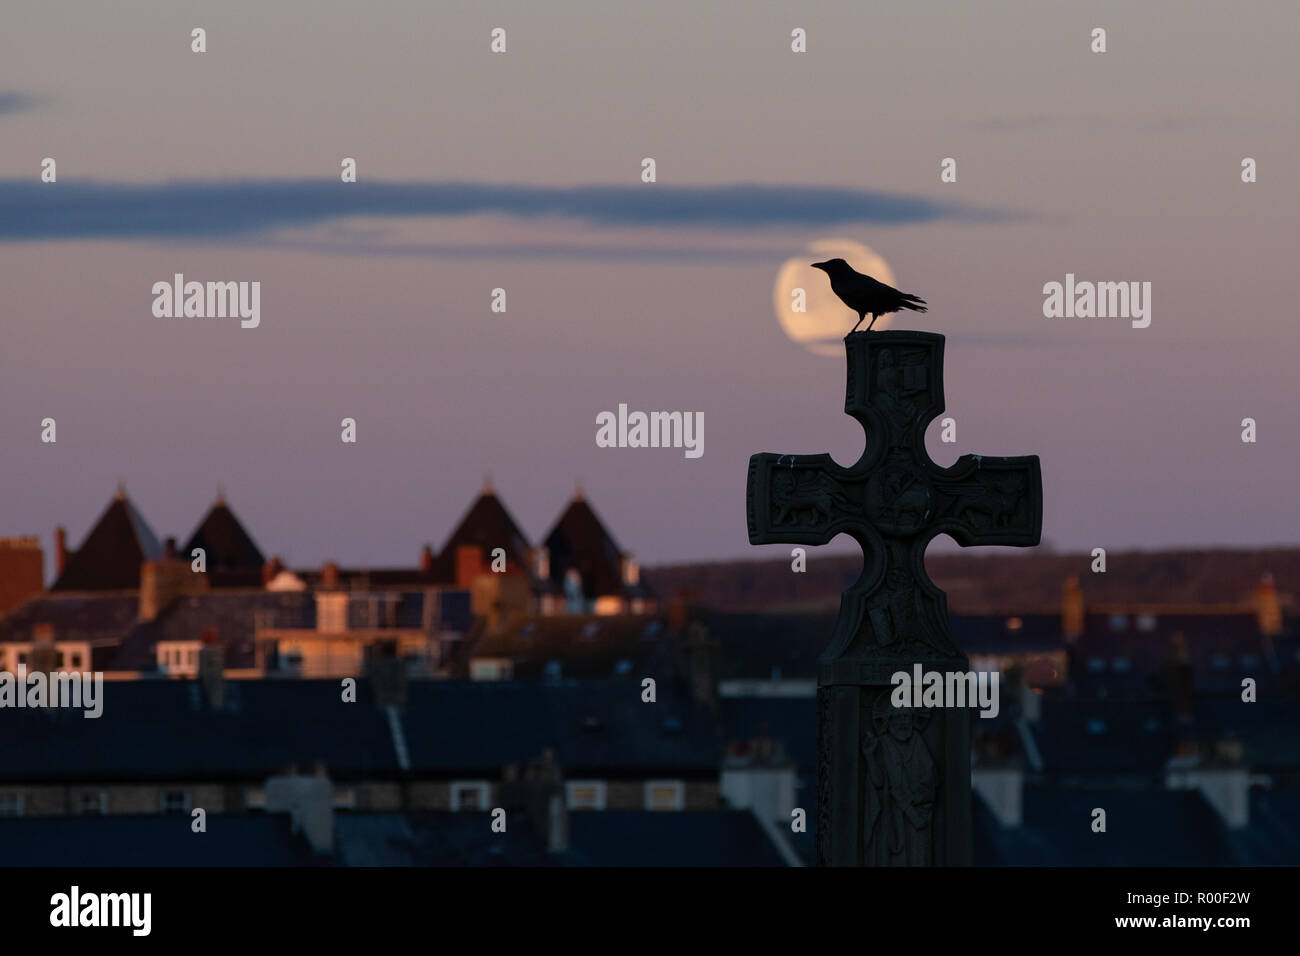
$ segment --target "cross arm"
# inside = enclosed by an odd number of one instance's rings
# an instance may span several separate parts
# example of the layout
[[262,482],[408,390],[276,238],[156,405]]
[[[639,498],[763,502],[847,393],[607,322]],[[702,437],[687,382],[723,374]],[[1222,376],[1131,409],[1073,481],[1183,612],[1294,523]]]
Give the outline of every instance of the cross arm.
[[935,534],[946,533],[963,546],[988,545],[1034,546],[1040,544],[1043,503],[1040,462],[1037,456],[1003,457],[964,455],[950,468],[937,470],[934,481],[935,497],[931,528]]
[[779,455],[772,453],[761,453],[750,457],[746,497],[750,544],[787,543],[817,545],[826,544],[840,533],[858,531],[861,521],[860,495],[855,497],[848,491],[854,476],[834,462],[829,455]]

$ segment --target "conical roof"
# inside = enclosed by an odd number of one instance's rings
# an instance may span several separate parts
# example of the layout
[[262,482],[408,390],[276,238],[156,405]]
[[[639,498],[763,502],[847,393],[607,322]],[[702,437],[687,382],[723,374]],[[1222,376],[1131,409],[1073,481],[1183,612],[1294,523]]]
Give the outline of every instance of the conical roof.
[[454,580],[457,549],[466,546],[476,546],[481,548],[485,560],[490,560],[491,552],[497,548],[505,548],[508,568],[530,571],[530,546],[526,537],[490,486],[486,486],[441,549],[435,563],[435,573],[440,580]]
[[544,542],[548,552],[551,582],[559,590],[562,586],[569,569],[576,569],[580,575],[585,596],[590,599],[620,593],[623,583],[621,550],[583,495],[578,492],[560,517]]
[[146,560],[157,560],[162,554],[162,548],[152,530],[121,488],[118,493],[75,552],[71,553],[62,573],[50,588],[54,591],[89,590],[127,590],[140,588],[140,564]]
[[182,551],[183,556],[190,556],[194,548],[202,548],[205,553],[207,570],[212,571],[260,570],[266,560],[262,553],[223,498],[219,496],[205,517],[186,543]]

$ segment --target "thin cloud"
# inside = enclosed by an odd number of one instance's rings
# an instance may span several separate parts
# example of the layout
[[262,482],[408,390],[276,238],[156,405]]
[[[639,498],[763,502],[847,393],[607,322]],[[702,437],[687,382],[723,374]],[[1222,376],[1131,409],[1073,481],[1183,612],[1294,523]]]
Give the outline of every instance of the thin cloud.
[[24,180],[0,180],[0,240],[193,238],[224,239],[266,234],[281,228],[309,226],[352,217],[393,218],[503,215],[526,219],[561,218],[607,227],[655,227],[750,230],[766,228],[825,227],[857,224],[887,226],[953,221],[999,221],[1016,215],[920,196],[836,187],[741,185],[709,186],[670,186],[666,185],[553,187],[515,184],[385,182],[348,184],[314,181],[182,182],[157,185],[90,183],[43,184]]
[[0,115],[26,112],[35,108],[39,103],[38,98],[26,93],[15,91],[0,91]]

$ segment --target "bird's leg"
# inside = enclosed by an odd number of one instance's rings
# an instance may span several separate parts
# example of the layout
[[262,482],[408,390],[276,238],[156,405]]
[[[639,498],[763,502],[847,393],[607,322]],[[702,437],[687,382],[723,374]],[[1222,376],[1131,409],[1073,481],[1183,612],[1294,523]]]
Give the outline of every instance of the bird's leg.
[[849,335],[856,331],[862,320],[864,320],[866,313],[860,313],[858,321],[852,329],[851,329]]
[[870,322],[866,331],[870,331],[877,317],[875,314],[872,314],[872,318]]

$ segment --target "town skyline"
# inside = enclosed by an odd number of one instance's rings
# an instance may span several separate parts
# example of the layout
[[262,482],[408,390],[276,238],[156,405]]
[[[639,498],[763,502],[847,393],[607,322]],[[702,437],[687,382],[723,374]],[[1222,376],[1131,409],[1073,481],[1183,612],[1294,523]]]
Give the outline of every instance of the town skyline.
[[[861,429],[843,414],[842,356],[814,355],[787,335],[772,308],[781,265],[836,237],[869,246],[931,311],[893,324],[946,334],[946,402],[956,441],[927,433],[933,460],[1033,449],[1043,459],[1044,537],[1059,549],[1293,545],[1291,474],[1300,425],[1290,380],[1300,327],[1283,319],[1296,200],[1286,185],[1300,141],[1290,89],[1289,13],[1256,10],[1248,28],[1218,11],[1154,5],[1105,12],[1109,52],[1090,50],[1092,24],[1066,11],[938,4],[897,10],[864,41],[854,4],[757,5],[743,21],[682,2],[618,14],[581,3],[501,12],[501,25],[463,7],[439,14],[435,55],[412,2],[373,12],[337,5],[319,14],[330,29],[303,35],[297,12],[235,2],[221,11],[117,9],[13,17],[0,115],[5,142],[29,144],[0,156],[0,241],[6,261],[7,342],[0,356],[0,478],[9,495],[1,534],[84,534],[121,477],[156,527],[181,528],[219,481],[266,540],[293,542],[294,561],[314,566],[340,550],[373,567],[408,561],[412,541],[450,527],[488,470],[524,527],[535,535],[578,478],[642,564],[787,555],[745,542],[745,463],[754,451],[827,452],[846,467],[862,453]],[[665,449],[599,446],[599,415],[622,404],[707,418],[707,447],[698,459]],[[155,287],[179,274],[199,282],[260,283],[259,320],[154,315]],[[1144,321],[1045,315],[1044,286],[1064,280],[1151,285]],[[119,60],[90,84],[84,70],[110,41]],[[508,31],[508,52],[491,52],[491,28]],[[190,31],[207,28],[207,52],[191,52]],[[792,28],[807,30],[807,53],[791,52]],[[357,422],[356,444],[339,442],[343,418]],[[57,182],[41,182],[43,158],[58,160]],[[58,421],[57,443],[40,441],[45,418]],[[1243,159],[1258,162],[1258,181],[1242,181]],[[356,160],[356,183],[339,179],[344,159]],[[657,160],[657,180],[642,181],[644,158]],[[1257,441],[1241,441],[1244,419],[1257,423]]]

